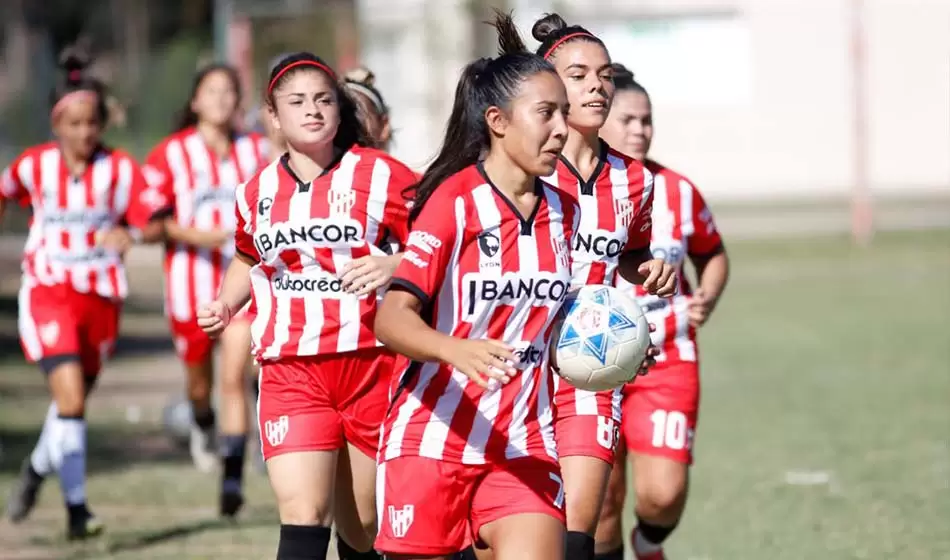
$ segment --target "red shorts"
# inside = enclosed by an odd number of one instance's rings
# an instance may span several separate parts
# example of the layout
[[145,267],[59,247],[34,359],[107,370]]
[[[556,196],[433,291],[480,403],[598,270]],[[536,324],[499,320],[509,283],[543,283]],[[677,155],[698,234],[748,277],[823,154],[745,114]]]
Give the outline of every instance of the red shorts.
[[597,392],[584,391],[574,387],[559,377],[555,376],[555,411],[554,426],[558,457],[583,456],[598,458],[613,465],[616,447],[619,442],[621,415],[622,389]]
[[367,455],[375,459],[379,443],[379,430],[387,411],[389,383],[392,375],[392,354],[381,348],[372,348],[342,354],[282,359],[262,363],[259,379],[258,418],[264,459],[291,452],[337,450],[349,442]]
[[380,527],[375,546],[382,553],[419,556],[432,556],[453,554],[473,543],[479,543],[478,533],[485,524],[516,514],[537,513],[549,515],[564,523],[563,503],[564,497],[559,467],[554,461],[531,458],[516,459],[501,465],[468,465],[415,456],[401,456],[380,464],[377,473],[377,507]]
[[622,433],[623,441],[627,449],[634,453],[665,457],[684,464],[693,464],[692,446],[697,422],[700,395],[699,371],[697,362],[677,362],[673,363],[660,363],[650,369],[649,373],[624,387]]
[[[214,349],[215,341],[208,336],[198,325],[195,316],[188,320],[182,321],[169,317],[169,324],[175,348],[180,360],[186,364],[198,364],[203,363],[210,359]],[[246,306],[232,317],[231,324],[253,320],[248,312],[248,306]]]
[[19,311],[18,326],[21,344],[28,361],[42,363],[47,362],[53,368],[53,360],[61,362],[79,360],[85,376],[94,376],[99,373],[104,362],[113,354],[119,330],[121,302],[108,299],[96,294],[80,293],[66,285],[46,286],[24,278],[18,297]]

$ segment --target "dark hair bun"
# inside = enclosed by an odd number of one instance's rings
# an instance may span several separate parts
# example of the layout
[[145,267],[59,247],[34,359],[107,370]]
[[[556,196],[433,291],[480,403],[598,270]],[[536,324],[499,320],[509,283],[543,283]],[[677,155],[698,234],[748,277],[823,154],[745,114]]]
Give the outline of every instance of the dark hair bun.
[[83,71],[91,64],[91,57],[85,45],[75,44],[64,49],[61,53],[59,59],[59,67],[66,73],[67,83],[77,83],[81,81],[83,76]]
[[634,79],[634,73],[622,64],[616,62],[611,64],[611,68],[613,72],[615,80],[619,79],[633,81]]
[[366,86],[375,87],[375,75],[366,67],[362,66],[352,69],[345,73],[344,77],[345,81],[360,84]]
[[543,43],[551,37],[568,26],[564,19],[557,13],[546,14],[533,25],[532,30],[532,36],[538,41]]

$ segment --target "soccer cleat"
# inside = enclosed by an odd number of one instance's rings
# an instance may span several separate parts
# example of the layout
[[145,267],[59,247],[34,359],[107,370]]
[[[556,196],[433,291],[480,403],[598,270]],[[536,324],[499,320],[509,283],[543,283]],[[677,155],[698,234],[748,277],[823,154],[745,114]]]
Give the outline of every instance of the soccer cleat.
[[205,430],[192,425],[190,439],[190,453],[194,464],[197,469],[202,472],[212,472],[219,461],[218,455],[216,451],[215,440],[213,429]]
[[6,516],[14,523],[19,523],[27,518],[35,505],[42,483],[44,479],[33,471],[29,456],[22,464],[19,478],[8,499],[6,506]]
[[228,518],[234,518],[243,506],[244,502],[243,495],[239,492],[229,491],[221,492],[220,499],[220,516]]
[[83,513],[70,517],[67,530],[67,536],[68,540],[83,540],[99,536],[103,533],[105,528],[103,523],[86,509]]

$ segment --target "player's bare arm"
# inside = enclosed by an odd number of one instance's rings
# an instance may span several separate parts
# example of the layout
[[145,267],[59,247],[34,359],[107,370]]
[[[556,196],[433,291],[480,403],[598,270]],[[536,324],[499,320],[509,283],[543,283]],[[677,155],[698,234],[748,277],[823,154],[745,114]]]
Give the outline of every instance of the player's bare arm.
[[181,226],[178,221],[172,218],[165,219],[164,225],[167,237],[171,240],[197,247],[211,249],[216,249],[223,246],[233,239],[233,232],[225,229],[203,229]]
[[652,257],[649,247],[628,251],[619,257],[618,273],[630,283],[642,285],[647,292],[662,297],[670,297],[675,294],[677,281],[675,267],[661,259]]
[[359,296],[364,296],[388,284],[392,277],[402,258],[403,253],[397,253],[393,255],[380,256],[370,255],[353,260],[345,266],[341,280],[343,284],[343,289],[352,294]]
[[704,325],[715,308],[727,284],[729,276],[729,258],[724,246],[720,244],[713,252],[703,255],[691,255],[690,259],[697,271],[698,287],[693,293],[689,306],[689,321],[695,328]]
[[200,308],[197,312],[197,323],[210,337],[218,336],[228,325],[233,314],[247,304],[251,295],[250,272],[255,263],[252,258],[242,253],[238,252],[226,271],[218,299]]

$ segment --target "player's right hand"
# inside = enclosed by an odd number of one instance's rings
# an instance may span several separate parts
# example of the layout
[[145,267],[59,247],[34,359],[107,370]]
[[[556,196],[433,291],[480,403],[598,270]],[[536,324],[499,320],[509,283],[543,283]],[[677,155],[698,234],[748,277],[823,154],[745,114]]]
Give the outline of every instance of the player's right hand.
[[[651,342],[647,350],[645,358],[637,372],[636,376],[648,375],[649,371],[649,368],[656,364],[656,357],[661,353],[660,349]],[[653,323],[649,323],[649,330],[652,334],[656,329],[656,325]]]
[[512,347],[500,341],[489,339],[474,340],[466,339],[456,339],[445,348],[443,353],[445,362],[464,374],[480,387],[488,388],[491,380],[504,384],[508,383],[517,372],[513,365],[515,359]]
[[216,300],[199,308],[196,313],[197,323],[200,328],[210,337],[214,338],[218,336],[223,332],[230,322],[232,313],[227,305],[220,301]]

